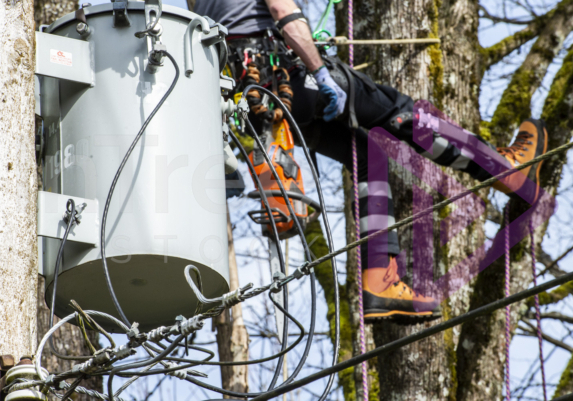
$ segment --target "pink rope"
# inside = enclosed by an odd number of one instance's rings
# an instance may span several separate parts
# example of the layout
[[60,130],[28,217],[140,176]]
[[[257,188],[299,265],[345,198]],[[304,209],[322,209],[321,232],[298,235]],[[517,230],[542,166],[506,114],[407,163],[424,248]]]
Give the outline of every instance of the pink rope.
[[[348,38],[349,40],[353,40],[353,0],[349,0],[348,5]],[[349,63],[350,67],[354,68],[354,49],[353,44],[349,44]]]
[[[510,383],[510,344],[511,340],[510,335],[510,307],[508,304],[505,308],[506,321],[505,324],[505,355],[506,359],[505,368],[505,374],[506,400],[510,401],[511,396]],[[510,230],[509,207],[509,202],[508,202],[505,209],[505,298],[510,295]]]
[[[545,373],[543,351],[542,347],[543,343],[541,327],[540,314],[539,296],[535,294],[534,298],[535,304],[535,310],[537,329],[537,334],[539,346],[539,355],[543,389],[544,401],[547,401],[547,394]],[[529,223],[529,227],[531,250],[532,266],[533,282],[534,286],[537,286],[536,269],[536,258],[535,249],[534,232],[533,223],[530,219]]]
[[[364,354],[366,351],[365,332],[362,285],[362,265],[360,248],[357,251],[357,278],[359,290],[358,292],[359,316],[360,354]],[[354,208],[356,232],[356,239],[360,239],[360,225],[359,202],[358,175],[357,149],[356,140],[356,133],[353,131],[352,142],[353,172],[354,200]],[[362,377],[363,399],[365,401],[369,400],[368,375],[367,361],[361,364],[362,370]],[[348,39],[353,41],[353,0],[349,0],[348,5]],[[352,69],[354,65],[354,50],[353,45],[349,45],[349,64]]]
[[[359,291],[358,292],[359,320],[360,352],[363,355],[366,351],[364,318],[362,284],[362,264],[360,247],[357,250],[357,279]],[[352,143],[353,173],[354,199],[354,213],[355,217],[356,239],[360,238],[360,226],[359,203],[358,176],[357,150],[356,143],[356,134],[353,132]],[[368,387],[367,362],[363,362],[361,365],[362,369],[363,400],[368,401]]]

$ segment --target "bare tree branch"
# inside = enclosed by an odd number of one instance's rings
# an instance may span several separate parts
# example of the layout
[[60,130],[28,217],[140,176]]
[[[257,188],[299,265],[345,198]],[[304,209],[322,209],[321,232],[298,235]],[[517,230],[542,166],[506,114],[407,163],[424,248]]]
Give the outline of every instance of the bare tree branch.
[[[573,347],[542,332],[542,338],[547,341],[573,354]],[[518,328],[525,332],[525,336],[537,337],[536,327],[528,321],[522,318],[522,322],[526,324],[529,328],[521,326],[518,326]]]
[[511,138],[514,130],[519,123],[531,115],[530,106],[532,95],[540,86],[549,66],[561,48],[565,39],[573,28],[573,0],[563,0],[558,5],[550,17],[546,19],[539,33],[538,38],[523,63],[514,74],[510,83],[504,92],[499,104],[488,127],[491,133],[492,140],[498,144],[507,144]]
[[[482,53],[484,64],[484,69],[487,70],[493,65],[499,62],[509,54],[540,34],[542,30],[553,16],[556,10],[553,10],[544,15],[527,22],[526,21],[527,26],[523,29],[505,38],[499,42],[491,46],[482,49]],[[506,22],[516,24],[521,22],[508,22],[512,19],[498,17],[498,22]],[[481,7],[482,11],[487,12],[483,7]],[[486,17],[495,21],[494,18]]]
[[526,25],[530,24],[536,20],[521,20],[513,18],[501,17],[492,15],[483,5],[479,5],[479,9],[483,14],[480,18],[485,18],[490,20],[494,22],[495,23],[504,23],[522,25]]
[[538,276],[541,276],[548,272],[550,272],[553,276],[558,277],[562,276],[562,275],[566,274],[565,272],[560,269],[559,268],[557,264],[560,261],[564,258],[572,251],[573,251],[573,246],[571,246],[557,258],[554,260],[548,265],[546,265],[546,268],[541,272],[540,272]]
[[561,321],[567,323],[573,324],[573,317],[567,316],[557,312],[547,312],[549,313],[545,313],[541,314],[541,318],[544,319],[553,319]]

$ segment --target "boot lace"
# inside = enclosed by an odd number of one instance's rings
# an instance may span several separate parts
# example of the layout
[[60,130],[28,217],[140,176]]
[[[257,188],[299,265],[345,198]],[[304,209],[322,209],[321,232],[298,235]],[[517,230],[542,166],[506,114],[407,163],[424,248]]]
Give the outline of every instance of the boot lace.
[[508,156],[515,160],[516,160],[516,155],[523,157],[526,155],[522,151],[528,151],[527,145],[533,145],[533,143],[530,139],[534,137],[534,134],[524,131],[518,132],[515,142],[511,146],[507,147],[501,147],[497,148],[498,153],[499,153],[503,156]]
[[403,287],[402,291],[410,290],[409,291],[409,293],[415,297],[419,296],[421,294],[413,290],[407,285],[401,281],[397,281],[392,284],[396,287],[400,285],[404,286]]

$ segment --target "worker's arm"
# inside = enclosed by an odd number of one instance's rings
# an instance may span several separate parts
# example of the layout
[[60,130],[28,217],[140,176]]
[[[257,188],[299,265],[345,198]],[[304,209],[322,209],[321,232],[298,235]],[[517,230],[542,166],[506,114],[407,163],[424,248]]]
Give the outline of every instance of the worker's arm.
[[[296,55],[300,57],[303,62],[310,71],[317,71],[323,64],[322,59],[313,42],[312,35],[307,24],[299,20],[288,23],[283,30],[283,35],[287,44],[293,49]],[[293,13],[293,11],[299,8],[292,0],[266,0],[269,9],[274,20],[277,21]]]
[[[312,35],[308,25],[302,21],[298,20],[294,20],[286,24],[283,28],[282,32],[286,42],[301,59],[308,69],[313,72],[318,84],[320,93],[327,100],[327,106],[324,110],[324,121],[331,121],[339,115],[343,113],[347,96],[345,92],[337,85],[324,65],[321,57],[313,42]],[[298,7],[293,0],[265,0],[268,6],[274,20],[278,21],[287,16],[291,15]]]

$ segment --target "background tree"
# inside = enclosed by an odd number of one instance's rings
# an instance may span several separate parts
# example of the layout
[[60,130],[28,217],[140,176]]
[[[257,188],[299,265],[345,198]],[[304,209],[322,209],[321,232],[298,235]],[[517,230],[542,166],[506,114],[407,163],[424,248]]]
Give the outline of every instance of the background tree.
[[[426,46],[393,46],[385,47],[365,46],[355,48],[355,64],[369,63],[365,72],[379,82],[389,84],[417,99],[428,99],[465,128],[501,146],[508,144],[520,121],[530,116],[531,100],[573,26],[571,3],[567,1],[558,2],[541,14],[535,12],[530,3],[504,2],[504,6],[524,7],[529,12],[529,19],[522,30],[491,47],[481,48],[478,39],[478,23],[483,6],[474,1],[421,1],[403,2],[384,0],[354,1],[356,21],[354,37],[362,39],[440,37],[441,44]],[[502,394],[504,357],[503,310],[468,323],[459,330],[450,330],[377,359],[382,399],[400,400],[413,399],[455,399],[460,400],[499,399]],[[548,123],[551,149],[571,139],[571,65],[564,61],[545,102],[543,116]],[[445,319],[503,297],[503,260],[499,260],[442,305]],[[525,59],[514,73],[490,122],[481,121],[479,95],[484,75],[491,67],[521,47],[530,40],[535,40]],[[441,276],[485,241],[485,216],[481,216],[443,248],[435,241],[434,271]],[[516,292],[528,287],[531,281],[528,239],[512,249],[511,291]],[[411,214],[413,177],[394,167],[390,176],[395,204],[399,205],[397,221]],[[374,325],[377,346],[423,329],[423,325],[406,327],[384,322]],[[564,154],[545,164],[541,184],[551,195],[556,195],[563,163],[566,159]],[[530,303],[512,305],[512,333]],[[339,6],[338,30],[343,36],[346,31],[346,1]],[[411,228],[400,229],[401,249],[411,250]],[[524,212],[528,205],[512,200],[510,204],[512,219]],[[476,184],[466,176],[447,169],[446,173],[468,187]],[[547,225],[536,230],[535,238],[538,249]],[[436,222],[447,215],[447,211],[433,217]],[[482,10],[483,16],[499,22],[496,18]],[[489,193],[484,191],[479,195],[485,199]],[[504,22],[524,22],[506,18]]]
[[3,1],[0,5],[0,108],[0,325],[0,354],[13,354],[17,362],[22,355],[29,355],[36,349],[36,297],[37,273],[36,206],[37,192],[34,141],[34,72],[35,64],[34,53],[35,45],[33,11],[33,4],[31,0]]

